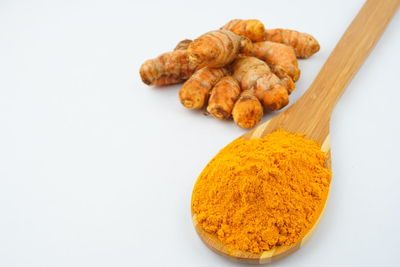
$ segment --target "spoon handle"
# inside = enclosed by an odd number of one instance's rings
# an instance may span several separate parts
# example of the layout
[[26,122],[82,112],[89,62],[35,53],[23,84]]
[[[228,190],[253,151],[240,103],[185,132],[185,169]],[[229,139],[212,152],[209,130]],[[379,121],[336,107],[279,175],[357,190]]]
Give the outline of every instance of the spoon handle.
[[329,57],[316,78],[310,87],[299,101],[298,105],[316,108],[314,114],[319,114],[328,119],[336,103],[353,77],[373,48],[379,39],[388,23],[395,13],[400,4],[400,0],[367,0],[342,37]]

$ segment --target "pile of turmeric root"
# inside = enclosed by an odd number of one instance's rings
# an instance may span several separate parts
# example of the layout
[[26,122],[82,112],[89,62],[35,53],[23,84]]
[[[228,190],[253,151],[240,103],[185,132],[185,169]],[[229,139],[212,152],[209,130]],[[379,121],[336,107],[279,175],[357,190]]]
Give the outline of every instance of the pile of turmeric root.
[[320,47],[316,39],[308,34],[286,29],[265,29],[263,23],[256,19],[246,20],[234,19],[219,29],[204,34],[194,40],[182,40],[173,51],[165,53],[156,58],[147,61],[140,67],[140,74],[143,82],[149,85],[161,86],[179,83],[185,81],[179,92],[179,101],[188,109],[201,109],[205,107],[210,114],[218,119],[228,119],[232,118],[237,125],[244,128],[253,128],[261,119],[265,110],[280,110],[289,103],[289,96],[295,87],[295,82],[299,79],[300,73],[298,66],[297,58],[308,58],[318,51]]

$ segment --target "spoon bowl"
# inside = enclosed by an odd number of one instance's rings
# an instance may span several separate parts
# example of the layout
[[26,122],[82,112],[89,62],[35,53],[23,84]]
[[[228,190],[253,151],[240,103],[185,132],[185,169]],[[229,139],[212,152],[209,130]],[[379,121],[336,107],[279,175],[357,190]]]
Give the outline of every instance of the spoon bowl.
[[[308,241],[316,227],[325,209],[329,192],[323,200],[324,204],[319,214],[319,217],[307,234],[298,242],[290,246],[282,246],[256,254],[244,251],[237,250],[233,250],[229,248],[219,240],[216,236],[205,231],[202,228],[198,223],[196,214],[192,214],[193,223],[198,234],[207,247],[218,254],[240,262],[254,264],[267,264],[276,261],[289,255],[296,251]],[[253,130],[242,136],[242,138],[249,139],[256,138],[260,138],[278,129],[277,127],[268,127],[272,121],[277,119],[279,116],[262,124]],[[325,135],[320,149],[328,154],[325,162],[325,168],[331,169],[330,142],[329,135]],[[280,129],[285,129],[281,127]]]
[[[321,145],[321,150],[327,153],[325,167],[331,170],[331,161],[329,131],[329,122],[333,108],[347,86],[375,45],[400,4],[400,0],[367,0],[338,43],[310,87],[298,101],[286,110],[268,121],[260,125],[242,136],[244,139],[260,138],[279,129],[294,133],[302,133],[306,139],[311,139]],[[290,246],[281,246],[256,254],[243,251],[229,249],[214,235],[206,232],[199,226],[196,216],[192,211],[193,223],[198,234],[204,243],[212,250],[221,255],[240,262],[256,264],[270,263],[287,256],[296,251],[309,239],[317,225],[323,213],[328,195],[324,200],[324,204],[320,211],[318,219],[306,235],[298,242]]]

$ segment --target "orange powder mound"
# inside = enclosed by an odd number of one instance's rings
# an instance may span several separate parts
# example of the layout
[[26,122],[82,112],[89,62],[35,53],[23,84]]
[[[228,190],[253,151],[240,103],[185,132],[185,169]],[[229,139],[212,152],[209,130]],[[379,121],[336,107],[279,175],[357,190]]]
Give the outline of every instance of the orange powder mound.
[[246,140],[242,138],[237,139],[219,152],[209,163],[200,175],[194,187],[192,198],[192,213],[197,216],[199,224],[205,231],[216,235],[220,241],[230,248],[253,253],[257,253],[281,246],[288,246],[299,242],[316,222],[323,207],[328,193],[331,176],[331,171],[325,167],[326,153],[321,151],[320,146],[314,141],[305,139],[302,134],[294,134],[279,130],[259,139]]

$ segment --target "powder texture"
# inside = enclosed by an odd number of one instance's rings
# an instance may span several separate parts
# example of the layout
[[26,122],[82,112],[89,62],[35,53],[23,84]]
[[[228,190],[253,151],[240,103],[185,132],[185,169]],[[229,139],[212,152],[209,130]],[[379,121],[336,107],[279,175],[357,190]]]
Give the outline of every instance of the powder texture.
[[253,253],[257,253],[281,246],[288,246],[300,241],[317,220],[326,200],[331,177],[331,171],[325,167],[326,153],[321,151],[319,145],[314,141],[305,139],[302,134],[294,134],[279,130],[259,139],[247,139],[239,138],[220,151],[209,163],[200,175],[194,187],[192,198],[192,213],[196,216],[199,224],[205,231],[216,235],[220,241],[230,248]]

